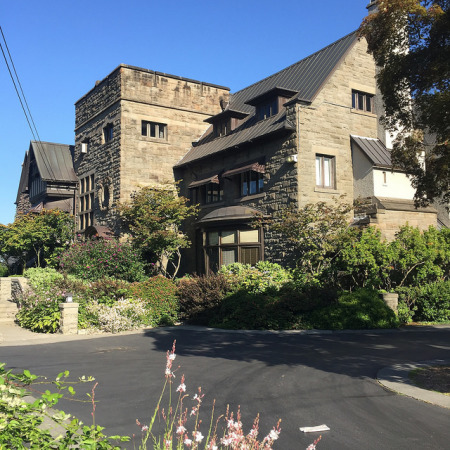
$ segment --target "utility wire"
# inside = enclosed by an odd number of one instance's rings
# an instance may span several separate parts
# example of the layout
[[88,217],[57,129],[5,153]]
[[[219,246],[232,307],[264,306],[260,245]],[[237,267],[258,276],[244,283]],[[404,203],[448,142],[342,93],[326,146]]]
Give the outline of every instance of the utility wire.
[[[6,56],[1,41],[0,43],[0,47],[7,67],[16,92],[29,127],[35,141],[40,147],[42,156],[42,160],[48,171],[53,177],[56,180],[55,174],[49,162],[46,154],[36,126],[34,121],[24,92],[10,52],[1,25],[0,30],[13,70],[19,86],[22,97],[19,93],[17,86]],[[67,198],[65,201],[70,210],[71,205],[69,200]],[[23,106],[25,101],[26,108]]]

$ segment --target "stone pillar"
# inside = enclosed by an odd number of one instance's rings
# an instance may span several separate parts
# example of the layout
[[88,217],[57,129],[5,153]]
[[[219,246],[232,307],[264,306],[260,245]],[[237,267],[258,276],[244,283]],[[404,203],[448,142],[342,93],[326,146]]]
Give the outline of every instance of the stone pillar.
[[11,291],[12,287],[11,282],[11,278],[5,277],[1,277],[0,280],[0,301],[2,302],[6,302],[6,301],[11,299]]
[[398,294],[396,293],[382,293],[382,298],[386,305],[396,313],[398,312]]
[[60,323],[60,333],[65,334],[78,334],[78,309],[79,303],[60,303],[59,306],[61,314]]

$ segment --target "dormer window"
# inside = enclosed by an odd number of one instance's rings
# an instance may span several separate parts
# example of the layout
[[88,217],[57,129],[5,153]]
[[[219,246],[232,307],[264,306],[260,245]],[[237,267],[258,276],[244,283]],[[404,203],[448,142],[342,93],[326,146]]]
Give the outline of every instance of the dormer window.
[[225,136],[235,129],[240,125],[242,120],[248,116],[248,113],[240,111],[230,109],[226,109],[220,113],[205,120],[208,123],[213,124],[213,132],[215,137]]
[[255,107],[255,114],[258,121],[266,119],[277,114],[282,110],[283,106],[291,97],[297,93],[297,91],[280,87],[275,87],[250,99],[245,103]]

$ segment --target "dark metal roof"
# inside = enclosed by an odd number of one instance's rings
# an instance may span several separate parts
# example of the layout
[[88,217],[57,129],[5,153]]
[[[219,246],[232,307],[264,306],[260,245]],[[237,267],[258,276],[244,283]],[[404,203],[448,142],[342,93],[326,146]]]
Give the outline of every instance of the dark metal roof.
[[265,165],[257,162],[254,163],[238,167],[227,171],[223,173],[222,177],[229,177],[245,172],[250,171],[254,171],[260,173],[265,173]]
[[246,102],[259,96],[276,87],[281,87],[285,89],[297,92],[295,98],[311,102],[323,84],[332,72],[338,63],[358,38],[357,31],[355,31],[313,54],[286,68],[281,71],[266,78],[233,94],[230,100],[230,108],[237,110],[253,112],[253,110]]
[[177,163],[175,167],[183,166],[188,163],[217,153],[252,141],[264,137],[277,133],[285,131],[290,132],[296,128],[286,120],[286,116],[284,110],[278,114],[267,119],[257,122],[254,116],[249,120],[229,134],[216,139],[211,135],[206,136],[202,141],[196,145]]
[[194,181],[190,183],[188,187],[191,188],[193,188],[205,185],[210,183],[219,184],[219,179],[218,174],[217,174],[210,177],[199,180]]
[[204,120],[204,122],[210,123],[214,123],[218,120],[223,119],[233,118],[242,119],[246,117],[249,113],[247,112],[238,111],[230,109],[226,109],[221,112],[215,115]]
[[73,161],[72,157],[73,151],[73,146],[39,141],[31,141],[30,146],[30,158],[31,156],[31,150],[35,157],[38,169],[42,180],[47,181],[53,181],[76,182],[77,178],[73,166]]
[[356,136],[351,134],[351,138],[366,155],[375,167],[383,167],[392,168],[391,151],[387,149],[383,143],[378,139]]
[[281,71],[243,89],[231,95],[228,109],[248,113],[249,117],[238,127],[229,134],[221,137],[215,137],[209,130],[175,166],[179,167],[191,162],[260,138],[282,130],[291,131],[296,128],[286,120],[285,111],[281,111],[276,115],[261,121],[257,121],[255,115],[255,107],[248,104],[249,101],[263,98],[267,92],[272,91],[277,88],[282,90],[286,93],[297,93],[290,99],[311,102],[344,56],[358,38],[357,30],[342,38],[319,51],[286,68]]
[[230,206],[216,209],[206,215],[196,223],[221,222],[231,220],[247,220],[263,213],[256,209],[250,207],[242,206]]

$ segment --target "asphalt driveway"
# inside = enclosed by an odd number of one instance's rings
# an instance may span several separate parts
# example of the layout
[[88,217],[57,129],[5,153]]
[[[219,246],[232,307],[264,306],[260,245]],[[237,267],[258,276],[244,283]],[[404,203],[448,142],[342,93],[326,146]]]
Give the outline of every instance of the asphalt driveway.
[[[266,434],[280,417],[282,432],[275,448],[286,450],[305,448],[318,434],[303,434],[298,427],[326,424],[331,428],[325,433],[317,449],[448,449],[450,440],[450,410],[393,393],[379,384],[376,379],[379,369],[396,364],[436,359],[450,359],[450,327],[425,327],[388,331],[325,333],[312,335],[297,333],[226,332],[184,327],[148,330],[144,333],[28,346],[0,346],[0,361],[6,362],[9,368],[30,370],[34,373],[51,377],[66,369],[74,376],[94,375],[99,384],[96,390],[96,421],[105,426],[108,434],[140,434],[134,420],[148,421],[161,391],[164,378],[165,352],[177,340],[177,381],[184,372],[188,391],[193,395],[199,385],[205,394],[202,415],[204,422],[208,422],[212,399],[216,399],[217,414],[224,412],[228,403],[235,410],[241,404],[244,426],[249,430],[256,414],[260,413],[261,434]],[[89,404],[77,401],[64,401],[61,408],[80,417],[88,424],[91,420]],[[84,398],[83,387],[79,387],[79,400]]]

